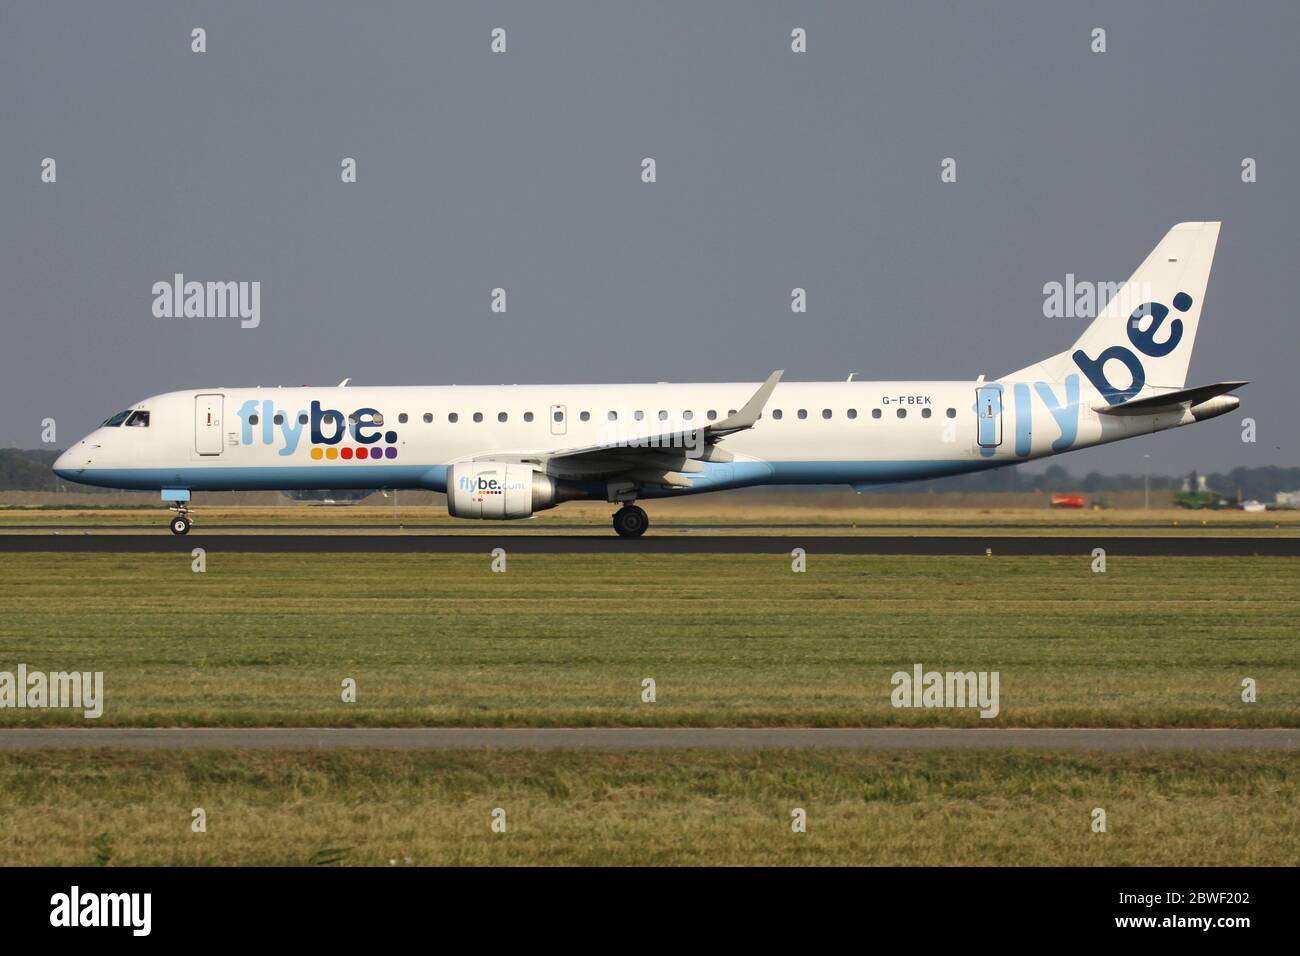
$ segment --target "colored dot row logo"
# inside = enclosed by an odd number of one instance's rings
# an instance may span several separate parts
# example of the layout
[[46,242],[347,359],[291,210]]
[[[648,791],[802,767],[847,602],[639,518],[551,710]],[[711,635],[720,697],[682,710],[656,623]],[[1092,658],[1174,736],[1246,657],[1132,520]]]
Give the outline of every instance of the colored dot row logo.
[[380,448],[359,447],[355,449],[346,447],[340,449],[332,447],[323,449],[319,447],[311,447],[310,456],[314,461],[323,459],[331,460],[341,459],[346,460],[367,460],[396,459],[398,450],[394,447]]

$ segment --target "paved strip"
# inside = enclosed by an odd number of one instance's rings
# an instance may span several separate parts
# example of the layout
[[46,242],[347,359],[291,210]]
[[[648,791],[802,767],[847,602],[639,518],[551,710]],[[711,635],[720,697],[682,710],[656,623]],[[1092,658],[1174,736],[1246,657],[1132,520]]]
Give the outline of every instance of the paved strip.
[[[1277,521],[1213,521],[1174,525],[1167,522],[1121,523],[1108,522],[1093,526],[1072,522],[931,522],[926,520],[883,522],[866,522],[849,519],[836,522],[760,521],[738,523],[653,521],[654,530],[684,532],[789,530],[826,531],[911,529],[916,528],[952,530],[1059,530],[1086,533],[1090,531],[1177,529],[1184,531],[1208,529],[1230,531],[1278,529]],[[331,533],[341,531],[465,533],[465,522],[394,522],[389,525],[377,520],[351,523],[307,522],[256,523],[213,521],[207,529],[213,531],[263,531]],[[164,522],[151,520],[146,522],[82,523],[0,524],[0,534],[14,531],[74,534],[90,531],[130,531],[155,532],[164,527]],[[609,533],[609,523],[565,523],[545,522],[547,532],[582,532]]]
[[1108,556],[1193,556],[1197,557],[1274,556],[1300,557],[1300,538],[1231,537],[1023,536],[822,536],[797,534],[773,536],[652,536],[626,540],[615,536],[511,535],[245,535],[192,533],[181,537],[162,532],[145,535],[0,535],[0,552],[187,553],[196,547],[229,552],[272,553],[432,553],[487,554],[499,546],[511,553],[649,554],[717,553],[722,554],[789,554],[794,547],[802,547],[810,554],[984,556],[1089,555],[1094,548],[1104,548]]
[[1126,752],[1186,751],[1209,752],[1248,750],[1300,751],[1300,729],[962,728],[673,728],[42,728],[0,729],[0,751],[101,748],[136,750],[245,749],[322,750],[354,748],[396,750],[460,749],[468,748],[634,750],[731,750],[828,748],[865,750],[1016,749]]

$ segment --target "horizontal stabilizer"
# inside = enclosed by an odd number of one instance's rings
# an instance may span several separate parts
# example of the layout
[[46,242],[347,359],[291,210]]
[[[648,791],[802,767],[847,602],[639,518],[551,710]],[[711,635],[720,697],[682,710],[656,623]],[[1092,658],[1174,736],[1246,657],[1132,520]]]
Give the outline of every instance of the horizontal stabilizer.
[[1164,410],[1199,404],[1217,396],[1227,393],[1249,383],[1244,381],[1219,383],[1187,389],[1182,389],[1132,400],[1114,405],[1103,403],[1094,407],[1095,412],[1105,415],[1147,415],[1156,414]]

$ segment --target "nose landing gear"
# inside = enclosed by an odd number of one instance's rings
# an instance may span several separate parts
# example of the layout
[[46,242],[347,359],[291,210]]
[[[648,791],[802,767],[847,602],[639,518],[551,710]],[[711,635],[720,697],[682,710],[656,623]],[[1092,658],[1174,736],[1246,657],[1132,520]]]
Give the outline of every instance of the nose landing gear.
[[192,524],[186,504],[183,502],[174,502],[172,506],[175,515],[170,522],[170,529],[174,535],[183,535],[188,533]]
[[630,504],[622,507],[613,517],[613,527],[619,536],[634,538],[643,535],[649,525],[647,513],[640,507]]

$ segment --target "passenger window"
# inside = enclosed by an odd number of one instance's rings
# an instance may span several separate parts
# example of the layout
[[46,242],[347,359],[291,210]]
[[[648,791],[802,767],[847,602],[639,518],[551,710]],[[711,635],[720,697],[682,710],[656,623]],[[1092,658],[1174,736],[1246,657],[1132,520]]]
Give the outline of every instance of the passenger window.
[[564,412],[560,410],[555,410],[553,414],[553,418],[554,422],[559,423],[564,422]]
[[896,414],[899,419],[903,419],[907,417],[907,412],[905,408],[899,408]]
[[709,409],[707,413],[707,418],[709,421],[713,421],[717,419],[717,414],[716,410]]
[[949,407],[946,412],[946,418],[952,419],[956,417],[956,412],[955,408]]
[[831,419],[832,415],[832,411],[829,409],[824,409],[822,413],[822,417],[827,420]]
[[532,412],[525,412],[523,416],[525,422],[531,422],[535,419]]
[[403,412],[404,413],[399,413],[398,422],[403,424],[408,422],[408,414]]
[[640,421],[644,419],[644,412],[638,409],[634,414],[634,418],[636,421]]
[[451,423],[456,423],[458,420],[458,414],[453,412],[448,414],[448,421]]
[[259,416],[256,414],[251,414],[248,419],[249,425],[257,425],[260,420]]
[[607,413],[607,417],[609,421],[618,421],[618,413],[612,410]]
[[472,418],[475,423],[481,423],[483,420],[483,414],[480,412],[474,412]]
[[298,417],[298,421],[300,425],[306,425],[308,422],[308,415],[305,413],[300,413]]
[[857,410],[853,408],[847,409],[847,417],[851,420],[856,419],[857,415]]
[[130,415],[126,422],[126,426],[131,427],[149,427],[150,419],[150,413],[147,411],[136,411]]
[[580,420],[585,422],[590,420],[590,413],[587,411],[582,411],[580,414]]
[[798,419],[802,420],[806,420],[808,414],[806,409],[799,409],[797,413]]
[[424,423],[432,423],[433,419],[432,413],[424,413],[423,418]]
[[497,419],[499,423],[506,423],[508,420],[508,413],[502,412],[498,414]]
[[276,413],[273,417],[273,423],[276,425],[283,425],[284,421],[284,416],[280,413]]
[[922,408],[921,413],[922,417],[927,419],[931,417],[931,408]]
[[881,409],[877,408],[872,410],[872,419],[881,419],[882,415]]
[[783,416],[783,413],[781,409],[774,409],[772,413],[773,420],[781,420]]
[[666,410],[660,410],[658,414],[658,419],[661,421],[666,421],[668,418],[668,414]]

